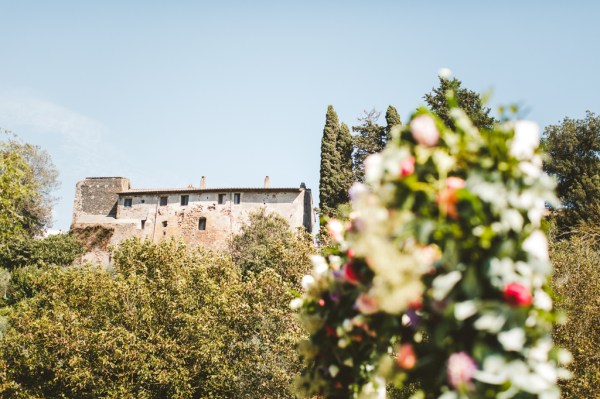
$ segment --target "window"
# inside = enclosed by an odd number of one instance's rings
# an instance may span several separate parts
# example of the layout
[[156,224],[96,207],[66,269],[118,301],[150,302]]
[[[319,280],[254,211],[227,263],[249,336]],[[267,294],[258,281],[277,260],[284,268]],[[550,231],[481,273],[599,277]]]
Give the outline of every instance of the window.
[[166,206],[168,202],[168,198],[167,196],[163,196],[161,197],[160,198],[160,206]]
[[241,200],[241,193],[234,193],[234,204],[240,204]]
[[206,230],[206,218],[202,217],[199,219],[198,228],[200,230]]
[[132,207],[132,198],[125,198],[124,201],[124,207]]
[[181,198],[181,205],[183,206],[187,206],[189,201],[189,195],[182,195]]
[[144,198],[143,200],[142,198],[141,203],[144,204],[145,202]]
[[144,229],[145,227],[146,220],[141,220],[141,229]]
[[167,227],[168,223],[167,221],[163,221],[162,224],[163,227]]
[[226,198],[226,194],[218,194],[218,204],[225,204]]

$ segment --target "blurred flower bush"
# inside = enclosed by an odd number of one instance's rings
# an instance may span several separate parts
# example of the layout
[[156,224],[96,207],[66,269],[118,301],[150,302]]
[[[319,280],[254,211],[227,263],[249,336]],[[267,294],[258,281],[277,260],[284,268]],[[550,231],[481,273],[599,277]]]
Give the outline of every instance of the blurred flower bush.
[[554,181],[542,172],[542,157],[538,149],[540,135],[538,126],[529,121],[505,122],[485,131],[477,129],[448,92],[454,130],[424,108],[416,111],[408,125],[394,127],[392,141],[383,152],[366,159],[365,185],[356,184],[350,191],[353,207],[348,223],[331,219],[327,227],[337,247],[313,258],[314,270],[302,280],[305,295],[292,301],[291,307],[299,310],[301,322],[311,336],[298,347],[305,367],[296,387],[303,396],[317,395],[332,398],[385,398],[387,385],[417,387],[412,398],[559,398],[557,380],[570,374],[561,366],[569,360],[570,354],[553,346],[551,330],[559,315],[553,310],[552,294],[547,282],[551,273],[546,236],[540,228],[546,200],[555,204]]

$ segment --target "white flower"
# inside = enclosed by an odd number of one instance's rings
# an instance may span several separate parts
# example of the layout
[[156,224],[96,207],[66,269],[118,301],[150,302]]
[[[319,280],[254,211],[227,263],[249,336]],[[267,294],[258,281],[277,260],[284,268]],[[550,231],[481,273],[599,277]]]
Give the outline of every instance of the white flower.
[[454,314],[456,319],[461,321],[466,319],[474,315],[477,311],[477,307],[474,301],[468,300],[460,303],[456,303],[454,309]]
[[364,385],[359,396],[359,399],[386,399],[386,381],[382,377],[378,376],[368,383]]
[[536,345],[529,349],[528,354],[528,360],[535,362],[546,362],[548,359],[548,354],[552,347],[552,341],[547,339],[542,339],[537,342]]
[[528,160],[532,158],[535,152],[535,149],[539,146],[540,138],[540,131],[539,127],[535,122],[529,121],[516,121],[514,128],[514,137],[510,149],[510,154],[520,160]]
[[502,314],[494,312],[486,312],[474,323],[474,327],[478,330],[483,331],[487,331],[491,333],[496,333],[501,330],[505,323],[506,319]]
[[524,219],[520,212],[514,209],[508,209],[501,214],[501,218],[502,222],[507,229],[508,230],[512,230],[518,232],[523,228]]
[[303,300],[300,298],[295,298],[291,300],[290,305],[289,305],[292,310],[296,310],[303,306]]
[[459,397],[458,393],[455,391],[447,391],[438,397],[438,399],[458,399]]
[[338,367],[335,365],[330,365],[328,369],[329,373],[331,376],[331,377],[335,378],[335,377],[339,372],[339,367]]
[[475,371],[473,378],[485,383],[495,385],[501,385],[507,380],[507,376],[505,370],[506,363],[503,357],[499,355],[490,355],[484,359],[483,364],[482,370]]
[[446,80],[450,79],[452,76],[452,72],[450,69],[446,68],[442,68],[438,71],[438,75],[441,79]]
[[349,197],[352,201],[356,201],[360,199],[364,194],[368,193],[368,187],[361,183],[356,182],[350,187],[349,192]]
[[301,281],[301,284],[303,288],[305,291],[309,289],[315,282],[315,280],[313,276],[309,275],[304,275]]
[[523,250],[529,253],[534,259],[546,261],[549,260],[548,249],[548,243],[546,237],[540,230],[536,230],[530,234],[530,235],[523,243]]
[[343,241],[344,229],[342,222],[336,219],[330,219],[327,224],[327,229],[329,234],[334,241],[339,243]]
[[366,158],[364,162],[365,168],[365,181],[372,184],[377,182],[382,179],[383,173],[383,157],[379,154],[372,154]]
[[313,272],[316,276],[320,276],[326,272],[329,268],[327,263],[323,257],[319,255],[312,255],[311,254],[310,259],[313,265]]
[[498,334],[498,340],[506,351],[519,351],[523,349],[526,339],[524,330],[521,328],[514,328],[508,331],[504,331]]
[[410,126],[411,132],[413,136],[417,143],[426,147],[430,147],[434,146],[438,143],[440,134],[438,130],[432,117],[428,115],[422,115],[415,118],[410,122]]
[[534,306],[542,310],[550,311],[552,308],[552,300],[550,297],[545,291],[541,290],[536,290],[535,294],[534,295],[533,302]]
[[452,271],[450,273],[436,277],[432,283],[432,296],[434,300],[440,301],[444,299],[452,289],[460,280],[462,276],[459,271]]

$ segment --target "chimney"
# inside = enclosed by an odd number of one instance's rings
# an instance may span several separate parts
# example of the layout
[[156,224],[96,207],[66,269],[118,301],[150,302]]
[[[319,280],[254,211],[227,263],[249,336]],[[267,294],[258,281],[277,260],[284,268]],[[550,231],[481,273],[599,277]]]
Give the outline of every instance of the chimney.
[[205,176],[202,176],[201,178],[200,185],[200,189],[205,189],[206,187],[206,180]]
[[269,176],[265,176],[264,183],[264,188],[269,188],[270,186],[270,181]]

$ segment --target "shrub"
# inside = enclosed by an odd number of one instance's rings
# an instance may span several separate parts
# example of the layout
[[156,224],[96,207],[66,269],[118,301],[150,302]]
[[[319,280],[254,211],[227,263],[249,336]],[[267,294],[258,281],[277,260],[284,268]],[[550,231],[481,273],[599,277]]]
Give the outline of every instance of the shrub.
[[159,244],[128,239],[113,252],[114,272],[89,267],[37,269],[39,276],[30,269],[17,269],[16,290],[22,299],[4,310],[10,325],[0,343],[0,397],[23,398],[59,397],[70,398],[273,398],[292,397],[290,386],[298,365],[294,358],[294,345],[299,335],[298,326],[287,305],[293,297],[288,282],[271,268],[247,275],[245,281],[228,254],[192,249],[177,241],[166,241]]
[[52,235],[42,239],[27,239],[17,240],[9,244],[3,248],[0,254],[0,265],[8,269],[12,269],[29,265],[44,266],[52,265],[61,266],[70,266],[76,258],[84,252],[84,248],[81,242],[74,236],[70,234],[59,234],[57,235]]
[[552,284],[557,297],[556,306],[567,314],[569,320],[564,324],[557,326],[554,332],[554,338],[557,344],[569,349],[573,355],[573,363],[569,366],[574,375],[572,379],[562,382],[564,397],[573,398],[591,398],[597,396],[597,390],[600,385],[600,354],[597,350],[600,346],[600,298],[598,294],[600,290],[600,242],[599,238],[600,229],[587,227],[569,239],[556,242],[551,246],[551,258],[554,265],[554,271]]

